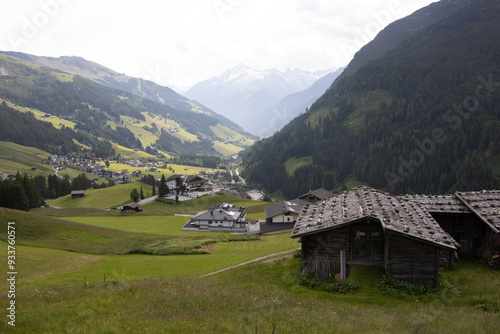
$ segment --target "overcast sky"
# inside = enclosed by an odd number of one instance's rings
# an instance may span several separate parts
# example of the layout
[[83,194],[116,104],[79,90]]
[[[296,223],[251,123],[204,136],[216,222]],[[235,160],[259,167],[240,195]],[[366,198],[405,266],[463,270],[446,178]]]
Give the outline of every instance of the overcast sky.
[[240,63],[262,70],[270,68],[334,69],[348,64],[355,52],[370,40],[389,23],[410,14],[434,1],[426,0],[183,0],[106,1],[99,0],[25,0],[4,2],[0,15],[0,50],[24,52],[42,56],[79,56],[106,66],[121,73],[151,80],[163,85],[188,88],[195,83],[223,73],[227,69]]

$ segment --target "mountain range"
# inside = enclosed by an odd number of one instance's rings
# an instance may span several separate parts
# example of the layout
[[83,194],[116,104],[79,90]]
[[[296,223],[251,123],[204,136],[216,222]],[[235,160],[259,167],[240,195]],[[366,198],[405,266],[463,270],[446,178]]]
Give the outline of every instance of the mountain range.
[[[265,134],[269,131],[262,132],[262,124],[269,124],[271,120],[268,111],[287,96],[308,89],[319,79],[332,72],[331,70],[311,71],[296,69],[288,69],[281,71],[275,69],[257,70],[243,64],[239,64],[227,70],[222,75],[197,83],[183,94],[189,98],[200,102],[224,116],[229,118],[249,132],[258,135]],[[326,88],[325,88],[314,97],[319,97]]]
[[244,153],[244,176],[247,181],[263,185],[268,191],[290,198],[320,187],[335,191],[362,184],[396,193],[446,193],[457,191],[490,189],[498,187],[500,179],[500,48],[497,38],[500,34],[500,5],[494,0],[444,0],[427,6],[407,17],[392,23],[377,35],[375,39],[358,52],[348,66],[332,85],[308,110],[271,137],[260,141]]
[[[6,124],[1,125],[7,129],[18,129],[21,135],[29,130],[22,127],[29,122],[38,132],[31,133],[32,139],[29,144],[36,147],[59,153],[75,151],[74,142],[78,142],[77,149],[103,153],[99,148],[103,142],[114,143],[114,151],[120,150],[117,146],[154,154],[160,151],[168,155],[229,155],[234,154],[253,143],[253,138],[232,122],[207,108],[176,93],[169,89],[141,79],[126,77],[104,67],[77,57],[48,58],[18,53],[0,52],[0,96]],[[58,131],[63,132],[65,139],[56,146],[41,139],[48,130],[55,138]],[[10,135],[12,131],[0,132],[0,140],[12,141],[26,145],[19,136]],[[36,119],[54,123],[55,130],[44,129],[36,125]],[[105,154],[111,154],[113,150],[107,149]],[[28,113],[25,115],[16,115],[16,113]],[[68,143],[68,136],[74,139]]]

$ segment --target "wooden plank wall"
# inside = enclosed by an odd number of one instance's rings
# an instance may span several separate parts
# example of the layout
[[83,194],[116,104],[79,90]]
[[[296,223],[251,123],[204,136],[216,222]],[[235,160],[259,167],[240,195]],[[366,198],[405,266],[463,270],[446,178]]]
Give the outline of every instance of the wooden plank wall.
[[302,237],[302,253],[303,267],[311,269],[318,278],[325,279],[331,276],[329,275],[340,273],[340,251],[344,250],[348,254],[349,236],[349,227],[337,229],[332,231],[328,231],[308,236]]
[[386,269],[391,276],[397,279],[418,285],[425,285],[436,286],[437,282],[439,255],[439,248],[432,245],[402,236],[395,233],[390,233],[387,257]]

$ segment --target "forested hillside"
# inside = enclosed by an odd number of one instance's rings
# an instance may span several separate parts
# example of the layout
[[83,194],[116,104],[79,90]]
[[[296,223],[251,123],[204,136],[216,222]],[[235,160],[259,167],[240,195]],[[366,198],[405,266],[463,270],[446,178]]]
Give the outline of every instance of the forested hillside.
[[125,74],[121,74],[94,62],[86,60],[80,57],[74,57],[63,56],[58,58],[37,56],[18,52],[6,52],[6,54],[31,62],[74,75],[79,75],[103,85],[107,87],[116,89],[130,93],[134,95],[167,105],[182,110],[192,111],[214,117],[222,124],[236,131],[243,132],[240,127],[228,119],[204,106],[177,93],[168,87],[159,85],[151,81],[127,76]]
[[[245,136],[225,127],[211,114],[181,109],[115,89],[107,87],[77,75],[73,75],[29,62],[0,52],[0,100],[8,101],[10,109],[36,110],[42,113],[58,116],[62,120],[73,123],[75,132],[64,129],[49,132],[64,132],[82,144],[96,149],[102,141],[110,141],[131,149],[144,150],[150,145],[177,155],[191,154],[219,155],[214,146],[214,141],[225,141],[227,136],[221,137],[221,133],[231,133],[231,136]],[[53,150],[59,145],[41,140],[36,147],[47,149],[53,153],[68,152],[64,149]],[[12,121],[25,116],[15,116],[11,113],[7,120]],[[20,126],[14,123],[9,123],[2,126],[12,128]],[[173,134],[161,135],[163,129],[170,129]],[[0,140],[12,140],[3,134]],[[148,136],[149,141],[140,137],[144,134]],[[28,145],[25,140],[16,143]],[[183,130],[182,135],[176,133]],[[33,125],[38,128],[43,125]],[[67,149],[72,148],[66,144]]]
[[[477,190],[497,187],[500,171],[500,47],[497,40],[500,35],[500,3],[492,0],[475,0],[469,5],[403,39],[396,47],[358,69],[352,75],[343,77],[312,106],[310,112],[298,118],[270,139],[261,141],[250,150],[244,161],[247,180],[262,184],[271,192],[281,192],[289,198],[314,188],[339,189],[346,186],[362,183],[396,193],[445,193],[457,190]],[[291,162],[306,161],[292,169]]]

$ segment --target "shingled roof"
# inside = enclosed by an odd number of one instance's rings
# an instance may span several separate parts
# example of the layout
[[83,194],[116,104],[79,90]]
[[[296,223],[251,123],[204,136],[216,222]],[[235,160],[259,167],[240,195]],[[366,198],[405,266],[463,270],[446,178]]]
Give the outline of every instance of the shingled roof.
[[456,196],[450,195],[404,195],[399,197],[404,200],[416,201],[424,206],[428,212],[433,213],[446,213],[453,214],[468,213],[472,213]]
[[498,234],[500,231],[500,191],[496,190],[472,192],[457,192],[455,195],[465,206],[475,214],[493,230]]
[[310,202],[318,200],[323,200],[333,196],[334,194],[322,188],[315,190],[302,195],[298,197],[298,199]]
[[454,239],[444,231],[424,207],[416,201],[412,201],[366,187],[358,187],[321,201],[306,206],[299,216],[292,233],[292,238],[295,238],[337,228],[366,219],[379,220],[384,230],[389,230],[406,235],[406,236],[454,250],[458,245]]
[[288,201],[280,202],[271,206],[265,208],[266,218],[274,217],[281,214],[290,212],[293,213],[299,214],[304,206],[305,205],[300,202],[304,202],[299,200],[294,200],[296,201]]

